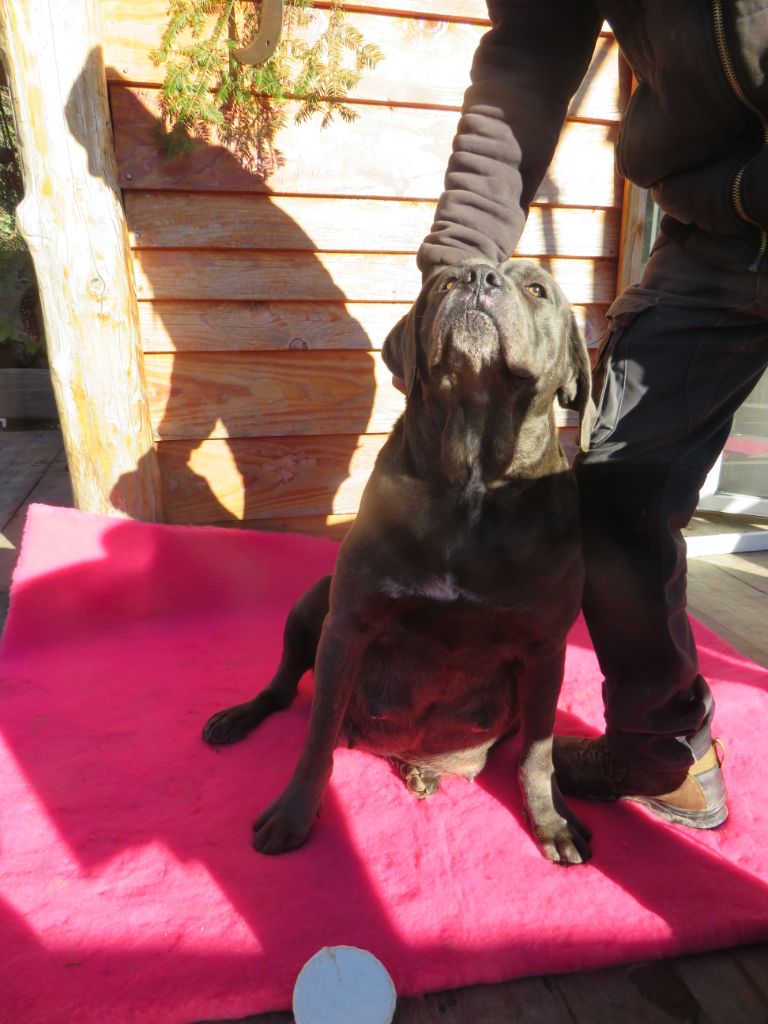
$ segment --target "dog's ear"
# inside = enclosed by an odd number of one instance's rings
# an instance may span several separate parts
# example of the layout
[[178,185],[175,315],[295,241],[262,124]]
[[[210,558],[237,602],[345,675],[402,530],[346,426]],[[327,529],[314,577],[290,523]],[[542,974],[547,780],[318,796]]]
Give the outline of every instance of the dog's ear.
[[418,328],[417,311],[417,303],[399,320],[386,337],[382,349],[382,359],[393,375],[405,381],[406,396],[410,396],[414,385],[417,366],[416,341]]
[[407,314],[399,320],[386,337],[382,349],[382,358],[388,369],[396,376],[404,380],[407,398],[411,396],[418,369],[418,359],[419,335],[425,310],[432,292],[436,273],[432,273],[425,282],[418,297]]
[[577,411],[579,415],[579,446],[583,452],[588,452],[591,432],[596,413],[595,407],[591,396],[591,367],[587,348],[572,312],[570,312],[567,328],[566,347],[564,362],[564,379],[556,393],[559,404],[565,408]]

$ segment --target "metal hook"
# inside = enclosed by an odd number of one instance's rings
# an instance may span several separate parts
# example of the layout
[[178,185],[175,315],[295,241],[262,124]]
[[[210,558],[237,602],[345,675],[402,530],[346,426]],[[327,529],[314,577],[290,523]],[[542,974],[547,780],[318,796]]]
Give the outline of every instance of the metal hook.
[[284,5],[283,0],[262,0],[260,24],[258,32],[247,46],[232,51],[234,56],[241,64],[258,65],[267,61],[278,45],[282,28]]

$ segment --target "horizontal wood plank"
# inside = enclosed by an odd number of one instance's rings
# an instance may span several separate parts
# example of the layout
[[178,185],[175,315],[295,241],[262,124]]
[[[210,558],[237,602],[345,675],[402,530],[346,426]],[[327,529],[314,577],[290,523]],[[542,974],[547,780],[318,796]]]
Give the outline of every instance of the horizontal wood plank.
[[[199,299],[267,301],[314,300],[323,301],[412,302],[421,289],[421,277],[412,255],[390,254],[367,254],[364,259],[355,253],[261,252],[214,250],[141,250],[134,253],[134,267],[137,296],[141,299]],[[540,265],[552,273],[571,302],[582,304],[610,303],[614,296],[616,269],[615,260],[539,259]]]
[[329,434],[388,433],[403,408],[404,398],[391,384],[391,375],[381,360],[366,352],[292,352],[284,353],[188,353],[174,355],[146,354],[145,363],[151,417],[157,439],[210,438]]
[[[239,194],[203,194],[139,191],[125,193],[126,215],[131,243],[135,248],[286,249],[299,251],[350,252],[415,252],[432,226],[436,205],[430,201],[312,197],[293,197]],[[533,207],[516,253],[522,256],[552,256],[617,257],[620,210],[547,207]]]
[[182,302],[172,301],[139,302],[144,352],[243,351],[342,349],[380,349],[387,334],[398,320],[408,312],[411,303],[275,302]]
[[[139,302],[139,309],[143,347],[146,352],[243,351],[342,349],[379,350],[392,327],[410,309],[410,303],[387,303],[212,301],[185,301],[163,300]],[[576,318],[588,344],[595,344],[604,333],[606,305],[573,306]]]
[[301,436],[160,441],[157,448],[163,483],[163,507],[168,521],[187,523],[219,523],[272,521],[267,528],[274,528],[277,520],[290,519],[292,524],[282,528],[294,528],[299,517],[315,517],[319,520],[312,532],[327,528],[331,519],[337,524],[351,522],[358,509],[362,493],[380,450],[387,438],[386,434]]
[[[251,529],[282,532],[297,532],[342,541],[356,517],[354,513],[324,516],[290,516],[270,517],[265,519],[245,520],[236,524],[229,524]],[[278,1024],[278,1020],[271,1021],[266,1017],[263,1024]],[[294,1018],[290,1015],[285,1018],[288,1024],[293,1024]]]
[[[445,19],[449,18],[464,21],[473,21],[489,25],[487,0],[441,0],[437,3],[426,0],[399,0],[393,4],[384,0],[371,0],[371,2],[352,2],[343,4],[348,11],[373,12],[399,16],[404,15],[417,17]],[[613,31],[609,23],[604,20],[600,32],[604,35],[612,35]],[[316,7],[323,8],[330,6],[330,0],[314,0]]]
[[[297,126],[290,117],[296,106],[289,103],[289,123],[278,135],[274,157],[247,171],[215,138],[197,141],[190,153],[170,159],[159,150],[156,132],[159,114],[159,90],[112,85],[110,92],[121,188],[254,192],[308,195],[343,195],[359,197],[436,200],[440,196],[458,116],[450,111],[360,105],[358,118],[352,125],[337,120],[326,129],[311,121]],[[534,201],[558,206],[617,207],[621,205],[621,190],[614,165],[614,126],[567,121],[556,154]]]
[[[385,14],[447,18],[489,24],[486,0],[440,0],[436,3],[429,0],[396,0],[391,4],[384,0],[371,0],[371,2],[361,2],[344,4],[349,10],[366,11],[373,11]],[[317,0],[317,6],[328,6],[327,0]]]
[[[273,352],[146,354],[144,358],[151,418],[156,440],[210,439],[333,434],[388,434],[404,407],[404,396],[392,386],[391,374],[377,354],[366,352],[296,352]],[[570,425],[576,415],[556,408],[557,424]]]
[[[250,528],[281,532],[298,532],[316,536],[320,536],[340,542],[344,539],[356,517],[355,515],[341,515],[322,517],[281,517],[277,519],[258,520],[253,522],[246,521],[243,525]],[[289,1016],[287,1020],[292,1024],[293,1018]],[[276,1020],[273,1024],[279,1024]]]
[[[394,16],[391,12],[375,14],[349,12],[346,19],[368,42],[378,46],[384,55],[376,67],[364,72],[358,84],[349,94],[349,100],[460,108],[464,91],[469,82],[469,72],[474,52],[486,28],[482,25],[454,21]],[[168,20],[167,0],[145,0],[128,11],[123,1],[103,0],[105,61],[110,79],[159,85],[164,78],[164,69],[154,64],[149,55],[159,44]],[[617,121],[623,111],[618,66],[619,52],[613,37],[600,37],[591,66],[570,106],[569,115],[583,119]],[[311,44],[327,26],[327,10],[317,8],[308,14],[308,25],[298,33]]]
[[[490,25],[486,0],[440,0],[439,4],[430,0],[399,0],[395,3],[390,3],[385,0],[369,0],[369,2],[345,2],[344,7],[350,14],[375,13],[390,16],[446,20],[454,20],[486,26]],[[114,46],[114,37],[120,24],[126,25],[126,34],[132,35],[146,33],[147,16],[142,9],[146,7],[149,11],[151,20],[157,20],[158,0],[142,0],[141,4],[133,0],[101,0],[100,4],[106,47]],[[330,5],[329,0],[314,0],[314,6],[320,9],[327,9]],[[105,64],[113,63],[120,70],[119,61],[111,62],[108,57],[110,51],[106,49]],[[603,27],[603,33],[610,34],[610,29],[606,22]]]
[[332,436],[208,440],[201,442],[163,441],[157,447],[163,482],[163,505],[166,517],[175,522],[199,523],[301,516],[355,515],[362,492],[379,451],[388,435]]

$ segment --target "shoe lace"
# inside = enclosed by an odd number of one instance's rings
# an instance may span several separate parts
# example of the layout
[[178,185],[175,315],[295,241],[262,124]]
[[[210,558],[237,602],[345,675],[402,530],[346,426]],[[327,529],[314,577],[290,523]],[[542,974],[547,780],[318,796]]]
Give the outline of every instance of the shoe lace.
[[726,756],[727,750],[725,742],[719,737],[715,737],[712,742],[715,749],[716,759],[717,757],[718,767],[722,767],[724,761]]

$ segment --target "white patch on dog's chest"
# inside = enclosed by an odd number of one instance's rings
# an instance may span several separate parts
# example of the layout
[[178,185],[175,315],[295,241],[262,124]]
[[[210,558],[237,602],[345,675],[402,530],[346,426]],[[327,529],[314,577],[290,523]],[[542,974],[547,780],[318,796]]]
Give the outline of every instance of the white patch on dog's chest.
[[388,596],[396,599],[406,597],[422,597],[441,602],[451,602],[460,598],[477,603],[481,601],[480,597],[472,592],[458,586],[452,574],[446,574],[442,576],[433,576],[421,581],[405,586],[390,578],[383,578],[381,588]]

